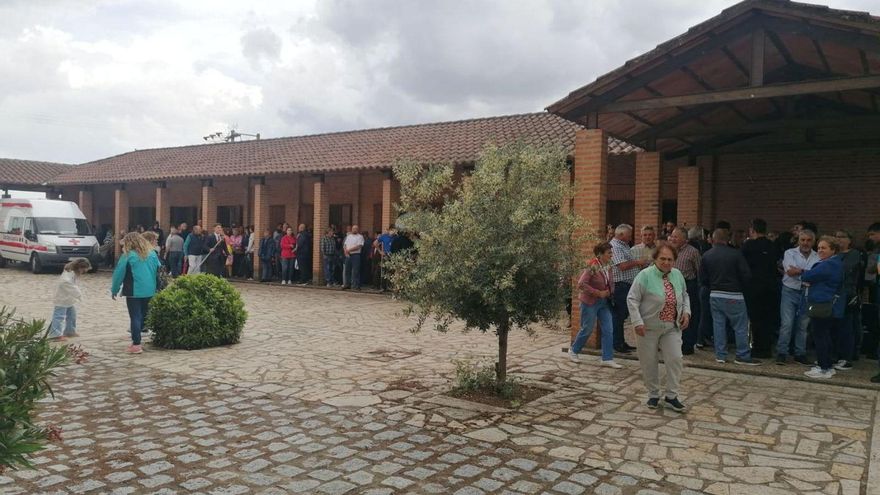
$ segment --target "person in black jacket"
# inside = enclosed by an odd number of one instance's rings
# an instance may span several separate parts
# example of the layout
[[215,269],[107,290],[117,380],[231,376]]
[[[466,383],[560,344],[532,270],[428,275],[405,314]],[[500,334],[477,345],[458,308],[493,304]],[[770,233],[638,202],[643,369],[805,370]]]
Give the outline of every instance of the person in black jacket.
[[311,234],[307,231],[305,223],[298,226],[298,233],[296,239],[296,261],[299,272],[299,285],[305,285],[310,282],[312,273],[311,267],[312,257],[312,239]]
[[772,350],[775,339],[774,335],[779,329],[779,276],[777,264],[781,256],[775,243],[767,237],[767,222],[757,217],[751,223],[748,240],[743,245],[742,252],[749,266],[752,277],[746,288],[745,295],[754,341],[753,355],[760,358],[772,359]]
[[208,250],[205,262],[207,266],[207,272],[218,277],[223,277],[225,270],[226,259],[229,254],[222,225],[218,224],[214,226],[214,233],[206,237],[205,243]]
[[273,266],[275,259],[277,256],[276,244],[270,229],[265,229],[263,238],[260,241],[258,255],[260,259],[260,267],[261,271],[260,282],[271,282],[273,277]]
[[752,358],[749,344],[748,319],[745,300],[743,292],[751,278],[750,270],[745,258],[739,250],[729,246],[730,233],[727,229],[719,228],[712,233],[713,247],[703,256],[700,268],[700,280],[710,290],[710,302],[714,331],[714,344],[717,362],[726,363],[727,345],[726,323],[730,323],[734,329],[736,344],[736,354],[735,363],[745,365],[759,365],[760,362]]

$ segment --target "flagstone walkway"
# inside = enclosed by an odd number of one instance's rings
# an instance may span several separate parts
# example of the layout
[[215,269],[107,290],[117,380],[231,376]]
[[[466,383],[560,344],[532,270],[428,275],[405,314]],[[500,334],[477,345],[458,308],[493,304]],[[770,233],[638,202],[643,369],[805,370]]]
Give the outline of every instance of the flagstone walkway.
[[[166,351],[150,348],[141,356],[126,356],[127,320],[124,303],[110,301],[106,273],[85,278],[86,301],[79,311],[79,341],[93,356],[88,364],[66,366],[54,381],[57,397],[44,403],[38,420],[63,426],[64,442],[39,453],[37,470],[0,474],[0,493],[208,493],[213,494],[278,493],[503,493],[696,494],[880,494],[880,435],[877,431],[878,391],[687,367],[681,388],[689,413],[645,409],[637,362],[624,360],[621,371],[598,367],[593,356],[572,364],[559,350],[567,344],[566,331],[540,330],[533,336],[516,332],[510,346],[511,374],[552,392],[513,411],[456,400],[445,395],[457,359],[492,359],[496,345],[491,335],[407,331],[413,322],[398,315],[403,306],[382,296],[239,284],[250,315],[241,344],[232,347],[198,351]],[[54,275],[36,276],[17,268],[1,270],[0,305],[16,306],[21,315],[40,318],[50,314]]]

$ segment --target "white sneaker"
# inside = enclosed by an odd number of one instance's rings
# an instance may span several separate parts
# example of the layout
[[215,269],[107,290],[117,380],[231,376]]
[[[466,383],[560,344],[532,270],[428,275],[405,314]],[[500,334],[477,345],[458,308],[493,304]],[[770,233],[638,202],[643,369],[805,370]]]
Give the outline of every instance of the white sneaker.
[[624,367],[618,363],[617,363],[612,359],[613,360],[609,360],[605,361],[605,360],[601,361],[601,366],[608,367],[615,369],[620,369]]
[[283,280],[282,283],[282,285],[288,285],[288,282],[285,280]]
[[833,369],[827,370],[823,370],[820,368],[814,368],[804,373],[805,376],[816,379],[829,379],[833,377],[835,373]]
[[571,361],[574,362],[579,362],[579,358],[577,354],[573,352],[574,351],[570,348],[568,351],[568,355]]

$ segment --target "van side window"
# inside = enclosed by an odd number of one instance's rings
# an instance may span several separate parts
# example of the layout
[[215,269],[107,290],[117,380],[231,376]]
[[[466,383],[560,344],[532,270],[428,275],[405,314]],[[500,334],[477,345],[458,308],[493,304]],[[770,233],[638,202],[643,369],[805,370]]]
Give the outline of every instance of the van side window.
[[22,233],[23,217],[11,217],[9,224],[9,233],[15,235],[21,235]]
[[33,230],[34,229],[33,224],[33,219],[31,218],[25,218],[24,220],[23,233],[25,233],[29,232],[34,233]]

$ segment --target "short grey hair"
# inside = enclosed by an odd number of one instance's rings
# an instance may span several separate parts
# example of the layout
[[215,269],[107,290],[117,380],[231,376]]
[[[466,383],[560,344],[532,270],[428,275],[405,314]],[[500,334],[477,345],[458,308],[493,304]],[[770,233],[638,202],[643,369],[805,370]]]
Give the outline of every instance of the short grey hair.
[[813,239],[815,241],[817,237],[816,233],[811,230],[807,229],[802,229],[798,234],[798,238],[805,235]]
[[688,232],[688,238],[691,240],[704,240],[704,230],[702,226],[693,226]]
[[633,231],[633,227],[631,225],[627,224],[621,224],[616,227],[614,232],[615,236],[619,235],[625,232],[631,232]]

